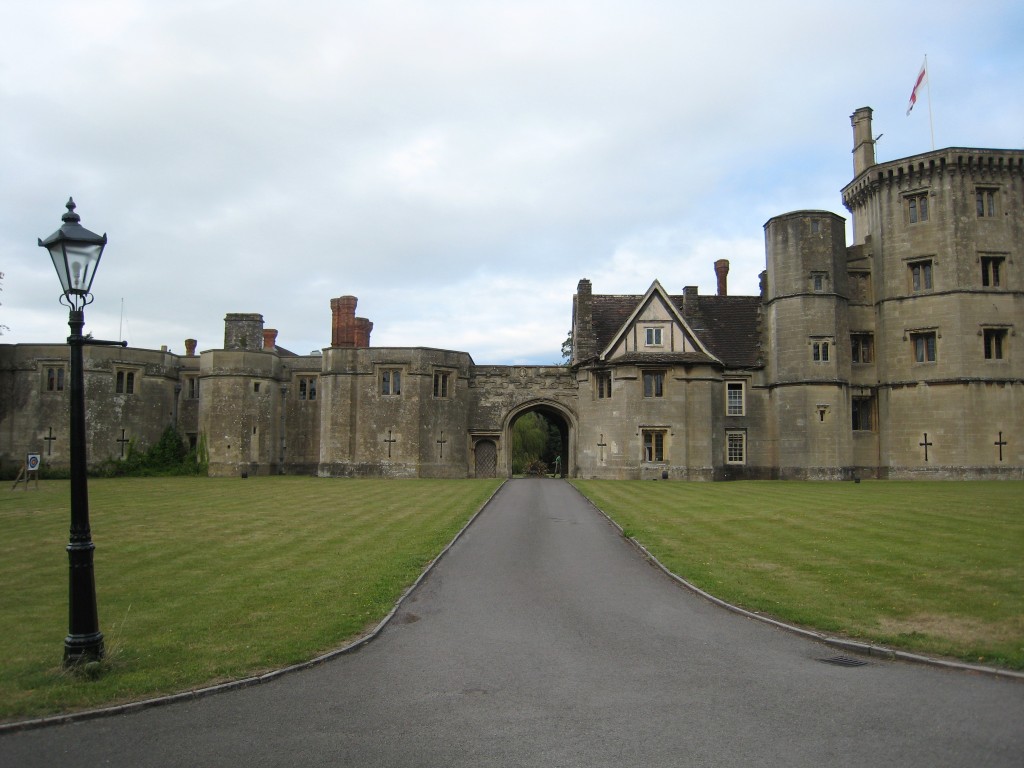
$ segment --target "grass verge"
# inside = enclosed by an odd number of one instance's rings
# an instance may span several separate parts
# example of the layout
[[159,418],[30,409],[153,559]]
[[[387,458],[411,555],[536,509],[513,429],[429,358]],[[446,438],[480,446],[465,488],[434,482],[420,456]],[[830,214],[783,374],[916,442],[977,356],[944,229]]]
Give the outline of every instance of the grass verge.
[[345,643],[381,620],[397,599],[501,483],[496,480],[348,480],[289,477],[259,477],[247,479],[174,478],[90,480],[89,489],[99,616],[107,651],[105,660],[88,674],[66,672],[61,666],[67,616],[69,498],[67,481],[42,481],[38,490],[0,491],[0,623],[6,630],[0,634],[0,718],[10,720],[107,705],[243,677],[305,660]]
[[905,650],[1024,670],[1024,486],[1018,482],[887,482],[847,483],[781,482],[681,483],[617,481],[574,481],[575,486],[678,575],[723,600],[797,624]]

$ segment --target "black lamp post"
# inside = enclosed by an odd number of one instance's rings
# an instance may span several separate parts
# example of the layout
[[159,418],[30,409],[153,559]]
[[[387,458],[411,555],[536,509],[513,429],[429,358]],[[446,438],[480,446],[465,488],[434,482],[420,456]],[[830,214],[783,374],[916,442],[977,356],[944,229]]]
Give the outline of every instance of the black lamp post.
[[103,636],[99,629],[93,563],[94,545],[91,538],[88,504],[83,349],[84,344],[121,344],[121,342],[96,342],[83,336],[84,306],[92,302],[91,285],[107,240],[106,235],[100,236],[82,227],[73,200],[69,199],[61,228],[38,244],[48,250],[61,282],[63,294],[60,302],[69,307],[70,387],[70,426],[71,514],[70,538],[67,550],[69,557],[69,633],[65,639],[64,662],[65,666],[102,659],[104,651]]

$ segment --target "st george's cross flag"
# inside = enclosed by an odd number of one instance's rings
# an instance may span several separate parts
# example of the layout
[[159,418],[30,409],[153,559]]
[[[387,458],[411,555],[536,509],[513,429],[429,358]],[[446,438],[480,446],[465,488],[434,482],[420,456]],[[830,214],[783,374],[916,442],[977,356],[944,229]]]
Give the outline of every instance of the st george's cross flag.
[[927,60],[925,60],[916,79],[909,101],[908,108],[906,114],[909,115],[916,103],[920,89],[925,83],[927,79]]

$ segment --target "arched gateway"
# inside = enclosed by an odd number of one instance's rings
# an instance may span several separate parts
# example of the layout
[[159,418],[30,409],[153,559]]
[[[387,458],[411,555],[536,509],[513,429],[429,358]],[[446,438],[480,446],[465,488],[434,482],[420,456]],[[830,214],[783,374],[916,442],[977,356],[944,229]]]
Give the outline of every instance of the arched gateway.
[[[571,476],[574,468],[572,458],[575,451],[576,419],[574,413],[562,403],[549,399],[533,399],[511,409],[506,417],[503,427],[506,445],[511,445],[511,433],[513,426],[518,419],[530,412],[540,413],[549,423],[554,424],[560,431],[562,451],[557,469],[551,466],[551,471],[556,471],[563,477]],[[512,451],[505,451],[504,468],[507,477],[512,475]]]

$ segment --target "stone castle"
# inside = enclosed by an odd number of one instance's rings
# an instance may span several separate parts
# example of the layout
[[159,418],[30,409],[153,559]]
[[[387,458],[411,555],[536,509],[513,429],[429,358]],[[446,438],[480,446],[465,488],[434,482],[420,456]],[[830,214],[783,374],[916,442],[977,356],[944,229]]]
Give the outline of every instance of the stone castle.
[[[572,358],[568,366],[479,366],[464,351],[370,346],[372,322],[356,316],[356,297],[332,299],[331,345],[318,354],[298,355],[281,348],[259,314],[227,314],[223,348],[196,353],[196,341],[187,340],[185,353],[114,347],[85,347],[89,462],[124,456],[129,440],[147,446],[171,423],[193,443],[205,439],[211,475],[270,474],[459,478],[510,474],[510,429],[519,416],[535,410],[559,427],[566,450],[560,470],[567,476],[610,479],[929,478],[1024,477],[1024,351],[1016,331],[1024,322],[1024,271],[1018,271],[1024,240],[1024,150],[948,148],[883,163],[875,160],[869,107],[852,115],[854,176],[841,195],[852,218],[853,243],[847,244],[844,219],[828,211],[795,211],[765,223],[766,264],[759,296],[729,296],[727,260],[717,261],[718,295],[700,295],[695,287],[670,295],[656,279],[644,295],[597,294],[588,279],[580,280],[572,308]],[[34,452],[52,467],[68,464],[68,349],[66,345],[0,345],[0,469],[12,471]]]

